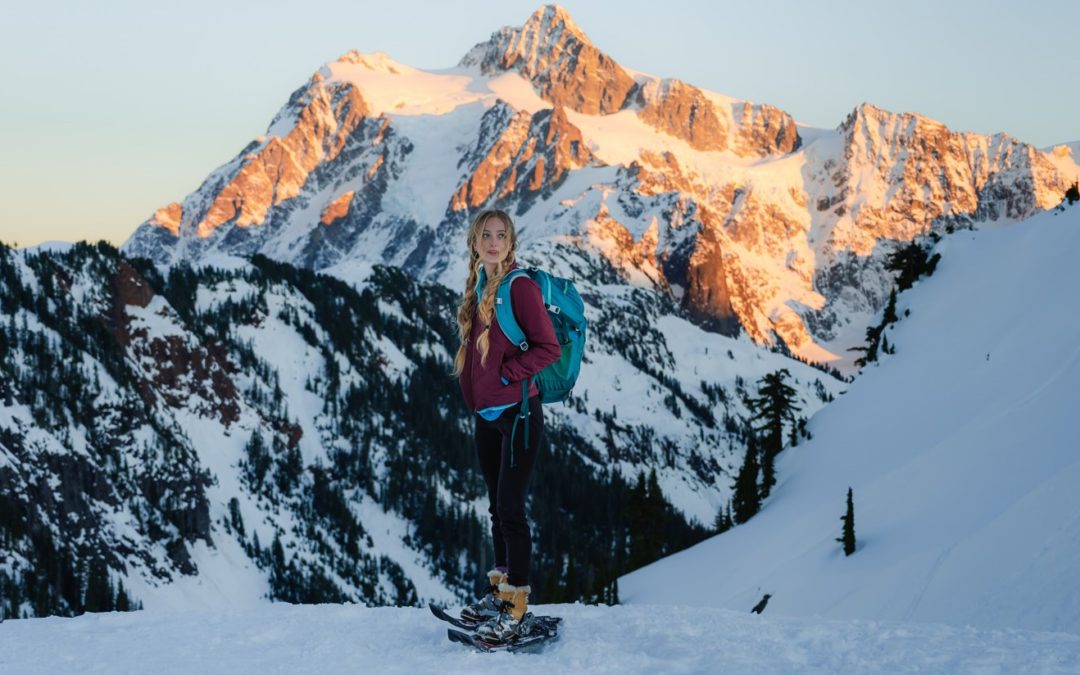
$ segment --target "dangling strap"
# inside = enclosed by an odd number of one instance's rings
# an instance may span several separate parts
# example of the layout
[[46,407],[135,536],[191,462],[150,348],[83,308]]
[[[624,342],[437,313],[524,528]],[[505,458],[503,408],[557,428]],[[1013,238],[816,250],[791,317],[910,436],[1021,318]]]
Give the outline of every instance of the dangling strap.
[[528,421],[530,414],[528,399],[528,387],[533,378],[526,378],[522,380],[523,384],[523,391],[522,404],[518,415],[516,415],[512,428],[510,450],[510,465],[513,469],[516,465],[514,457],[514,440],[517,426],[519,421],[525,420],[524,437],[524,448],[528,449],[529,425]]

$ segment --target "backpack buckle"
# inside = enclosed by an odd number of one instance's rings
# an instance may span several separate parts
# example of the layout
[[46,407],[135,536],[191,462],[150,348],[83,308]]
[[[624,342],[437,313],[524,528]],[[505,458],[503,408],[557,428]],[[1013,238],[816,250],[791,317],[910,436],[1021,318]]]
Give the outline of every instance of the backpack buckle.
[[550,313],[558,315],[560,312],[560,307],[556,305],[547,305],[547,308]]
[[522,341],[518,346],[521,351],[525,351],[527,350],[529,345],[528,345],[527,341]]

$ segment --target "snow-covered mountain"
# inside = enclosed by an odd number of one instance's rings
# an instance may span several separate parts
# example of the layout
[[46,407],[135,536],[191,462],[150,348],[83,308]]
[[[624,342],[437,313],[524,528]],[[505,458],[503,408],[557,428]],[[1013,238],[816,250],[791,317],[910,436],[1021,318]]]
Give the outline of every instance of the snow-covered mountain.
[[[781,454],[777,491],[750,522],[620,579],[623,602],[748,608],[769,592],[768,614],[938,622],[1080,633],[1080,490],[1080,450],[1075,421],[1080,398],[1080,320],[1076,312],[1080,273],[1074,259],[1080,247],[1080,204],[1007,227],[957,233],[943,240],[944,256],[936,274],[900,297],[898,313],[905,316],[886,331],[897,352],[863,373],[844,395],[811,419],[812,441]],[[853,488],[857,551],[846,558],[838,543],[847,488]]]
[[518,28],[503,28],[468,52],[456,67],[438,71],[418,71],[385,55],[351,52],[321,68],[291,96],[266,130],[181,202],[165,206],[135,232],[123,250],[164,264],[202,259],[217,252],[246,255],[257,252],[301,266],[339,270],[355,262],[381,262],[458,289],[465,276],[462,238],[470,213],[495,205],[517,215],[527,250],[536,261],[559,269],[558,245],[571,246],[613,267],[622,282],[672,295],[696,323],[732,335],[743,330],[759,343],[773,343],[778,335],[800,357],[849,366],[846,350],[861,341],[867,319],[885,303],[893,279],[882,263],[899,242],[980,222],[1022,219],[1059,203],[1067,186],[1080,174],[1075,158],[1039,150],[1003,134],[989,136],[956,132],[918,114],[897,114],[863,103],[833,130],[800,127],[789,114],[770,105],[732,99],[674,79],[651,76],[620,65],[594,45],[563,8],[545,5]]
[[[0,617],[68,613],[141,603],[148,608],[246,605],[272,599],[305,602],[354,600],[372,604],[403,604],[468,597],[489,565],[485,491],[473,465],[470,421],[451,371],[456,294],[439,285],[418,284],[396,267],[351,268],[351,284],[259,256],[246,260],[222,257],[199,269],[177,265],[164,277],[146,259],[128,259],[107,245],[78,245],[34,250],[0,249],[0,537]],[[538,599],[603,598],[615,574],[702,539],[726,504],[745,441],[746,398],[764,374],[788,368],[808,416],[827,403],[846,383],[748,340],[703,332],[643,288],[581,283],[592,325],[582,380],[569,405],[547,407],[549,450],[534,479],[532,516],[537,532]],[[644,550],[636,544],[643,531],[632,512],[666,532],[661,546]],[[589,259],[566,249],[567,264],[587,266]],[[648,496],[634,486],[652,472]],[[596,269],[583,278],[611,275]]]
[[[950,247],[974,225],[1014,223],[1055,205],[1079,173],[1071,145],[1040,151],[1008,137],[957,133],[930,119],[861,105],[834,130],[807,128],[773,106],[741,101],[622,67],[594,46],[563,9],[549,6],[476,46],[452,69],[422,72],[381,55],[352,52],[323,67],[292,95],[266,131],[182,201],[159,209],[118,252],[103,244],[14,251],[0,245],[0,432],[0,615],[63,613],[113,606],[120,601],[158,607],[243,605],[271,599],[402,604],[469,597],[488,562],[484,496],[472,467],[469,416],[447,371],[454,348],[453,306],[465,276],[464,231],[476,210],[497,205],[516,215],[525,260],[574,278],[586,302],[590,328],[585,369],[570,405],[550,407],[550,459],[541,465],[533,488],[539,601],[611,600],[615,575],[701,539],[730,516],[732,486],[746,449],[750,399],[764,376],[787,369],[804,417],[814,415],[848,384],[798,360],[828,361],[851,373],[850,347],[861,345],[895,284],[889,256],[913,241],[925,252],[944,236]],[[788,450],[777,494],[762,515],[725,537],[744,537],[783,502],[796,447]],[[908,356],[900,327],[885,335],[900,350],[879,371]],[[665,533],[659,548],[636,545],[645,529]],[[902,406],[882,404],[889,425],[904,417]],[[742,609],[747,592],[719,600]]]

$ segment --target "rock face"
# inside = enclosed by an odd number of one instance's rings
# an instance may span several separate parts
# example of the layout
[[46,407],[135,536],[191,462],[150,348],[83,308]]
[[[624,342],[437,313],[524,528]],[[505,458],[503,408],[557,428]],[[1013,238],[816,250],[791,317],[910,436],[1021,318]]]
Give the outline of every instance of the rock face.
[[199,237],[207,237],[224,223],[233,222],[241,228],[263,223],[270,208],[297,196],[313,170],[324,162],[333,162],[368,111],[362,97],[355,88],[347,85],[335,88],[317,86],[312,88],[292,130],[282,138],[272,137],[263,147],[245,156],[242,168],[217,194],[209,209],[195,227]]
[[737,105],[738,112],[737,121],[739,133],[732,147],[733,152],[741,156],[748,156],[768,154],[783,154],[797,149],[801,143],[794,119],[787,113],[769,104],[752,104],[747,101]]
[[837,189],[830,199],[818,199],[816,209],[820,212],[832,211],[839,219],[830,234],[833,247],[867,255],[879,239],[908,240],[929,230],[935,224],[965,225],[986,220],[1021,219],[1058,204],[1065,189],[1065,180],[1038,149],[1002,134],[992,136],[953,132],[940,123],[912,113],[895,114],[865,103],[856,108],[838,128],[843,144],[843,162],[828,166],[830,179]]
[[356,242],[355,229],[341,226],[370,216],[386,183],[385,173],[393,167],[392,159],[409,151],[408,144],[387,143],[392,135],[385,119],[368,116],[369,109],[357,88],[347,83],[324,83],[317,73],[307,86],[296,92],[272,124],[287,127],[283,136],[269,135],[250,144],[237,158],[217,170],[182,204],[172,204],[160,210],[133,237],[127,248],[162,264],[183,257],[196,260],[215,249],[245,256],[263,250],[288,221],[293,211],[307,207],[313,193],[319,193],[318,202],[326,199],[322,191],[336,179],[353,182],[357,187],[334,195],[311,224],[336,225],[327,232],[313,227],[305,234],[308,241],[293,247],[307,264],[321,266],[334,261]]
[[488,75],[508,71],[517,72],[529,81],[543,99],[553,105],[589,115],[606,115],[634,107],[641,120],[660,131],[681,139],[697,150],[729,150],[740,156],[765,156],[789,152],[798,146],[798,134],[792,117],[774,107],[743,102],[714,102],[700,89],[674,79],[656,80],[643,76],[635,79],[607,55],[594,46],[563,8],[548,5],[535,12],[521,28],[505,28],[493,34],[488,42],[477,45],[459,62],[461,67],[475,67]]
[[820,313],[809,318],[819,336],[829,337],[851,306],[840,299],[856,297],[855,306],[870,312],[882,306],[889,292],[890,275],[882,269],[882,258],[892,242],[905,242],[933,233],[940,234],[990,221],[1020,220],[1057,205],[1070,179],[1052,164],[1045,153],[1004,134],[984,135],[952,131],[937,121],[912,113],[897,114],[863,103],[838,127],[841,151],[803,169],[819,250],[826,264],[819,264],[814,285],[828,301]]
[[581,132],[569,122],[562,108],[543,110],[531,115],[525,112],[515,112],[505,104],[498,104],[485,114],[484,126],[502,130],[488,149],[477,148],[471,156],[480,158],[468,178],[453,195],[450,206],[452,211],[475,210],[490,202],[502,202],[512,199],[530,200],[539,194],[548,194],[561,183],[569,171],[588,165],[592,157],[582,138]]
[[318,270],[355,260],[385,263],[456,288],[462,281],[461,241],[471,212],[496,205],[521,218],[540,263],[557,242],[572,241],[606,260],[622,281],[672,294],[701,326],[731,334],[743,331],[760,343],[782,340],[806,358],[829,361],[852,344],[827,345],[841,336],[841,326],[866,322],[885,302],[893,281],[883,262],[896,247],[914,239],[1000,219],[1021,219],[1057,204],[1080,171],[1069,152],[1045,153],[1008,136],[961,133],[915,113],[896,114],[863,103],[834,130],[798,129],[790,114],[767,104],[732,99],[674,80],[629,73],[600,51],[560,7],[538,9],[520,28],[504,28],[473,48],[452,72],[428,73],[395,63],[387,55],[352,52],[327,65],[296,91],[261,136],[181,203],[160,208],[125,244],[125,252],[166,264],[223,253],[248,256],[256,252]]
[[552,104],[590,115],[614,113],[620,110],[636,85],[633,79],[622,67],[592,44],[566,11],[559,7],[549,5],[534,13],[520,29],[505,28],[494,34],[489,42],[478,45],[458,64],[465,67],[476,66],[486,73],[509,70],[518,71],[536,86],[541,97]]
[[335,200],[323,211],[319,222],[324,225],[330,225],[347,215],[353,198],[355,195],[355,191],[347,191]]
[[640,115],[641,119],[661,131],[687,141],[692,148],[699,150],[726,150],[729,146],[729,120],[722,121],[713,105],[700,90],[675,80],[658,83],[650,83],[639,92],[638,102],[641,107]]
[[658,130],[686,141],[694,150],[711,151],[729,151],[741,157],[760,157],[785,154],[797,148],[800,142],[794,120],[786,113],[772,106],[747,102],[728,102],[711,99],[702,90],[677,80],[650,81],[638,90],[636,102],[641,119]]

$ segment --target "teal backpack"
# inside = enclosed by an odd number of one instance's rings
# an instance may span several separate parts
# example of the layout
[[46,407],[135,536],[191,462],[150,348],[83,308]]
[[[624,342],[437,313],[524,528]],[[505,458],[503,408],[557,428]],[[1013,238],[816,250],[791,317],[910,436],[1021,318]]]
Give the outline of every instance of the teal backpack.
[[[528,388],[530,381],[537,381],[541,403],[552,403],[566,400],[577,381],[583,356],[587,323],[584,313],[584,303],[571,280],[553,276],[547,272],[536,268],[519,268],[507,273],[496,291],[495,314],[499,327],[511,342],[524,352],[529,346],[523,332],[513,315],[510,290],[512,281],[521,277],[528,277],[538,284],[558,342],[561,348],[561,357],[528,380],[523,381],[523,393],[521,410],[514,423],[515,430],[519,420],[525,422],[525,444],[528,445]],[[480,297],[486,282],[486,271],[481,268],[476,288]]]

